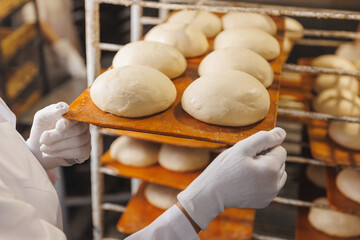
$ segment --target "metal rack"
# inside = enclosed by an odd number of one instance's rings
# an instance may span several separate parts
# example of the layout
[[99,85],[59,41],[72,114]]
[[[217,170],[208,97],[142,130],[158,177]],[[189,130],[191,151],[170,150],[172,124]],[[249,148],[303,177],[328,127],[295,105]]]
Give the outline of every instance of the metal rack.
[[[133,0],[85,0],[86,22],[86,48],[87,68],[88,86],[91,85],[100,72],[100,54],[102,50],[107,51],[116,51],[120,49],[121,45],[112,44],[100,42],[99,5],[102,3],[122,5],[131,7],[131,41],[135,41],[140,39],[142,33],[143,25],[151,25],[161,23],[166,17],[169,10],[198,9],[220,13],[231,11],[256,12],[277,16],[282,15],[315,18],[319,18],[360,20],[360,12],[292,7],[236,2],[210,1],[189,2],[182,2],[175,0],[160,0],[160,2]],[[100,128],[95,126],[90,126],[92,147],[91,160],[91,182],[93,226],[93,238],[97,240],[103,239],[103,211],[108,210],[120,212],[124,211],[125,207],[114,204],[107,203],[103,203],[102,193],[103,191],[103,174],[117,176],[117,174],[109,169],[101,167],[100,158],[103,153],[103,142],[102,135],[107,133]],[[350,117],[342,117],[326,114],[303,111],[292,109],[284,109],[278,108],[278,115],[287,115],[326,120],[334,120],[354,122],[360,122],[360,118]],[[317,73],[328,73],[349,75],[360,77],[360,71],[349,71],[315,67],[302,66],[291,64],[283,64],[283,70],[298,72]],[[360,39],[360,34],[355,32],[335,31],[329,31],[305,29],[305,36],[318,36]],[[319,204],[293,199],[289,199],[277,197],[274,202],[295,206],[329,208],[329,205]],[[339,41],[311,39],[300,39],[295,44],[330,46],[338,45],[344,41]],[[304,164],[310,164],[326,166],[335,166],[317,160],[296,156],[288,156],[287,162],[294,162]],[[149,17],[143,16],[143,7],[159,9],[159,17]],[[279,239],[255,234],[252,236],[257,239]]]

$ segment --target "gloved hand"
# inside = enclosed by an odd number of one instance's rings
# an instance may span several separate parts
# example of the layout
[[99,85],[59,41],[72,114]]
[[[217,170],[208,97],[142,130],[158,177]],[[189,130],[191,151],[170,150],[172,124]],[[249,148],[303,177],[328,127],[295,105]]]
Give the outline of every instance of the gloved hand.
[[90,145],[90,136],[88,126],[88,124],[69,120],[63,118],[62,115],[66,113],[69,108],[67,104],[63,102],[59,102],[59,103],[51,105],[37,112],[34,117],[33,125],[31,129],[30,136],[26,143],[28,147],[36,157],[44,168],[46,170],[61,166],[69,166],[77,163],[81,163],[89,158],[91,148]]
[[239,142],[219,155],[188,187],[177,196],[178,200],[185,210],[201,229],[205,230],[211,221],[226,208],[236,207],[237,208],[263,208],[269,204],[278,193],[285,183],[287,176],[285,170],[286,150],[280,146],[286,135],[285,131],[279,127],[267,132],[263,131],[259,132]]

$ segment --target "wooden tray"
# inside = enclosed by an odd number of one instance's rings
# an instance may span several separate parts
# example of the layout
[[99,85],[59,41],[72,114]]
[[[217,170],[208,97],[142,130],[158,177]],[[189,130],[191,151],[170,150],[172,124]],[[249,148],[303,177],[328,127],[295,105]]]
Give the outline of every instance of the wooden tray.
[[[182,190],[186,188],[203,170],[192,172],[183,173],[171,171],[164,168],[158,164],[152,166],[146,167],[133,167],[124,165],[111,158],[109,151],[103,155],[101,160],[105,167],[115,172],[121,176],[141,179],[150,182],[175,188]],[[214,158],[216,154],[212,154],[212,159]]]
[[336,178],[338,173],[338,169],[328,167],[326,170],[327,193],[327,195],[330,206],[339,211],[357,215],[360,216],[360,204],[359,204],[352,200],[348,198],[339,191],[336,184]]
[[[210,224],[207,230],[199,232],[200,239],[213,240],[228,240],[251,239],[253,228],[253,224],[255,216],[255,210],[249,209],[227,209],[224,213],[220,215],[214,220]],[[122,215],[117,225],[117,229],[122,233],[131,234],[140,230],[148,225],[164,212],[164,211],[149,204],[145,198],[143,193],[146,183],[141,185],[138,192],[133,197],[128,204],[126,210]]]
[[164,143],[179,146],[193,148],[219,149],[228,147],[228,145],[219,143],[203,141],[193,139],[181,138],[174,137],[162,135],[158,135],[149,133],[130,131],[115,129],[106,128],[105,131],[111,134],[118,135],[116,136],[124,135],[130,137],[148,141],[151,141],[159,143]]

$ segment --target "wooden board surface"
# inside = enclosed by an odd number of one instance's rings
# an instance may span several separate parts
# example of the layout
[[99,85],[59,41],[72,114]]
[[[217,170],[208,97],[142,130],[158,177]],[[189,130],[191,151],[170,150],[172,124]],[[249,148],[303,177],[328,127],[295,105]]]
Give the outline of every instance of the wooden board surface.
[[[334,168],[327,168],[326,171],[327,190],[327,194],[330,206],[336,210],[360,216],[360,204],[348,198],[340,192],[336,184],[336,179],[338,172],[338,170]],[[359,185],[360,187],[360,182]]]
[[[225,213],[221,214],[214,220],[210,224],[206,231],[201,231],[199,234],[200,239],[205,240],[230,240],[251,239],[253,228],[253,224],[255,216],[255,210],[249,209],[226,209]],[[141,185],[138,192],[132,198],[128,204],[126,210],[122,215],[117,225],[117,229],[122,233],[131,234],[142,229],[148,225],[164,212],[164,211],[149,204],[145,198],[143,193],[146,183]]]
[[121,176],[141,179],[150,182],[175,188],[182,190],[186,188],[202,171],[202,170],[199,171],[183,173],[171,171],[164,168],[158,164],[152,166],[146,167],[133,167],[124,165],[118,162],[111,157],[108,150],[103,156],[101,160],[105,167],[115,172]]
[[149,133],[130,131],[116,129],[112,129],[106,128],[108,129],[103,129],[107,132],[118,136],[123,135],[130,137],[153,142],[170,144],[172,145],[193,148],[197,148],[216,149],[225,148],[229,145],[218,143],[198,140],[185,138],[180,138],[169,136],[153,134]]

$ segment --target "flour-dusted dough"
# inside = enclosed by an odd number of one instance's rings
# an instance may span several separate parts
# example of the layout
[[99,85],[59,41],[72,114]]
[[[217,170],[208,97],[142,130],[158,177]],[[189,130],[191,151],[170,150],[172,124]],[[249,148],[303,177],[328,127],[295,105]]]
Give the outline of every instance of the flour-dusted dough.
[[325,169],[323,166],[309,165],[308,165],[306,169],[306,176],[312,183],[321,188],[326,188],[326,178]]
[[222,17],[222,21],[224,29],[226,30],[230,29],[243,28],[257,28],[262,30],[270,34],[274,35],[277,31],[277,27],[275,23],[272,18],[267,15],[260,14],[258,13],[236,12],[229,12]]
[[345,168],[337,175],[336,179],[336,183],[337,187],[340,191],[342,193],[347,197],[352,200],[360,204],[360,170],[357,169]]
[[360,116],[360,99],[357,95],[352,92],[348,90],[342,89],[333,88],[329,89],[323,91],[317,96],[313,102],[314,109],[318,112],[336,115],[355,116]]
[[183,94],[181,103],[184,110],[193,117],[201,121],[212,124],[226,126],[243,126],[252,124],[264,118],[268,113],[270,105],[270,97],[265,87],[255,78],[245,72],[230,70],[213,73],[199,78],[191,83],[185,90]]
[[161,42],[176,47],[186,57],[195,57],[199,56],[203,54],[207,51],[209,46],[208,41],[205,35],[202,31],[190,24],[180,23],[164,23],[153,27],[146,35],[144,40],[149,41]]
[[174,47],[164,43],[148,41],[138,41],[136,42],[128,43],[119,50],[113,59],[112,66],[115,67],[119,67],[131,65],[138,65],[147,66],[158,70],[166,75],[170,78],[175,78],[183,74],[186,69],[187,63],[185,58],[179,50]]
[[149,183],[146,187],[144,193],[146,200],[153,205],[161,209],[165,210],[169,208],[174,205],[177,201],[177,196],[180,192],[180,190],[160,185],[154,184]]
[[344,147],[349,148],[353,150],[360,150],[360,125],[359,123],[343,122],[338,121],[334,121],[329,123],[328,133],[330,137],[330,138],[338,144]]
[[269,87],[273,81],[274,73],[272,68],[270,64],[261,56],[253,51],[252,50],[240,47],[231,47],[227,48],[216,50],[207,55],[201,62],[198,70],[200,76],[208,75],[214,72],[220,71],[231,70],[237,70],[245,72],[251,75],[259,80],[265,87]]
[[[354,237],[360,235],[360,217],[332,210],[328,210],[319,208],[311,208],[308,215],[308,219],[311,225],[316,229],[328,235],[338,237]],[[320,203],[328,203],[327,198],[318,198],[313,202]]]
[[203,168],[209,164],[210,158],[210,154],[209,150],[205,149],[193,148],[185,147],[163,144],[161,147],[159,154],[159,164],[163,167],[169,170],[179,172],[188,172],[198,170]]
[[125,165],[139,167],[144,167],[156,164],[158,162],[158,158],[160,146],[160,144],[128,137],[126,136],[120,136],[111,144],[110,149],[110,155],[112,158]]
[[328,55],[322,55],[318,57],[317,57],[311,62],[312,66],[321,67],[338,69],[347,70],[356,70],[356,68],[354,64],[349,60],[340,56],[331,54],[326,54]]
[[304,33],[303,34],[304,29],[301,23],[296,20],[296,19],[288,17],[285,17],[284,19],[285,31],[285,35],[286,37],[291,39],[294,40],[302,38]]
[[355,94],[358,94],[359,90],[359,82],[355,77],[343,75],[343,76],[339,75],[329,74],[321,74],[319,75],[318,75],[315,81],[313,86],[313,90],[317,93],[319,93],[323,91],[324,90],[332,88],[343,89],[349,90]]
[[214,37],[221,31],[222,27],[221,19],[216,15],[213,13],[205,11],[191,10],[184,10],[176,12],[170,16],[167,22],[175,22],[191,24],[193,25],[202,31],[206,36],[206,37],[210,38]]
[[342,44],[336,49],[335,54],[339,56],[347,59],[353,62],[355,62],[358,60],[360,60],[360,44],[358,43],[344,43],[346,44]]
[[111,69],[105,72],[98,77],[93,84],[90,90],[90,95],[92,100],[97,107],[103,111],[111,113],[115,115],[126,117],[141,117],[151,115],[167,109],[174,103],[176,96],[176,88],[170,79],[162,73],[150,67],[134,65]]
[[273,36],[266,32],[258,29],[252,28],[241,28],[239,29],[231,29],[223,31],[216,36],[214,43],[214,49],[216,50],[225,48],[230,47],[242,47],[247,48],[256,52],[268,60],[272,60],[280,55],[280,46],[278,41]]

